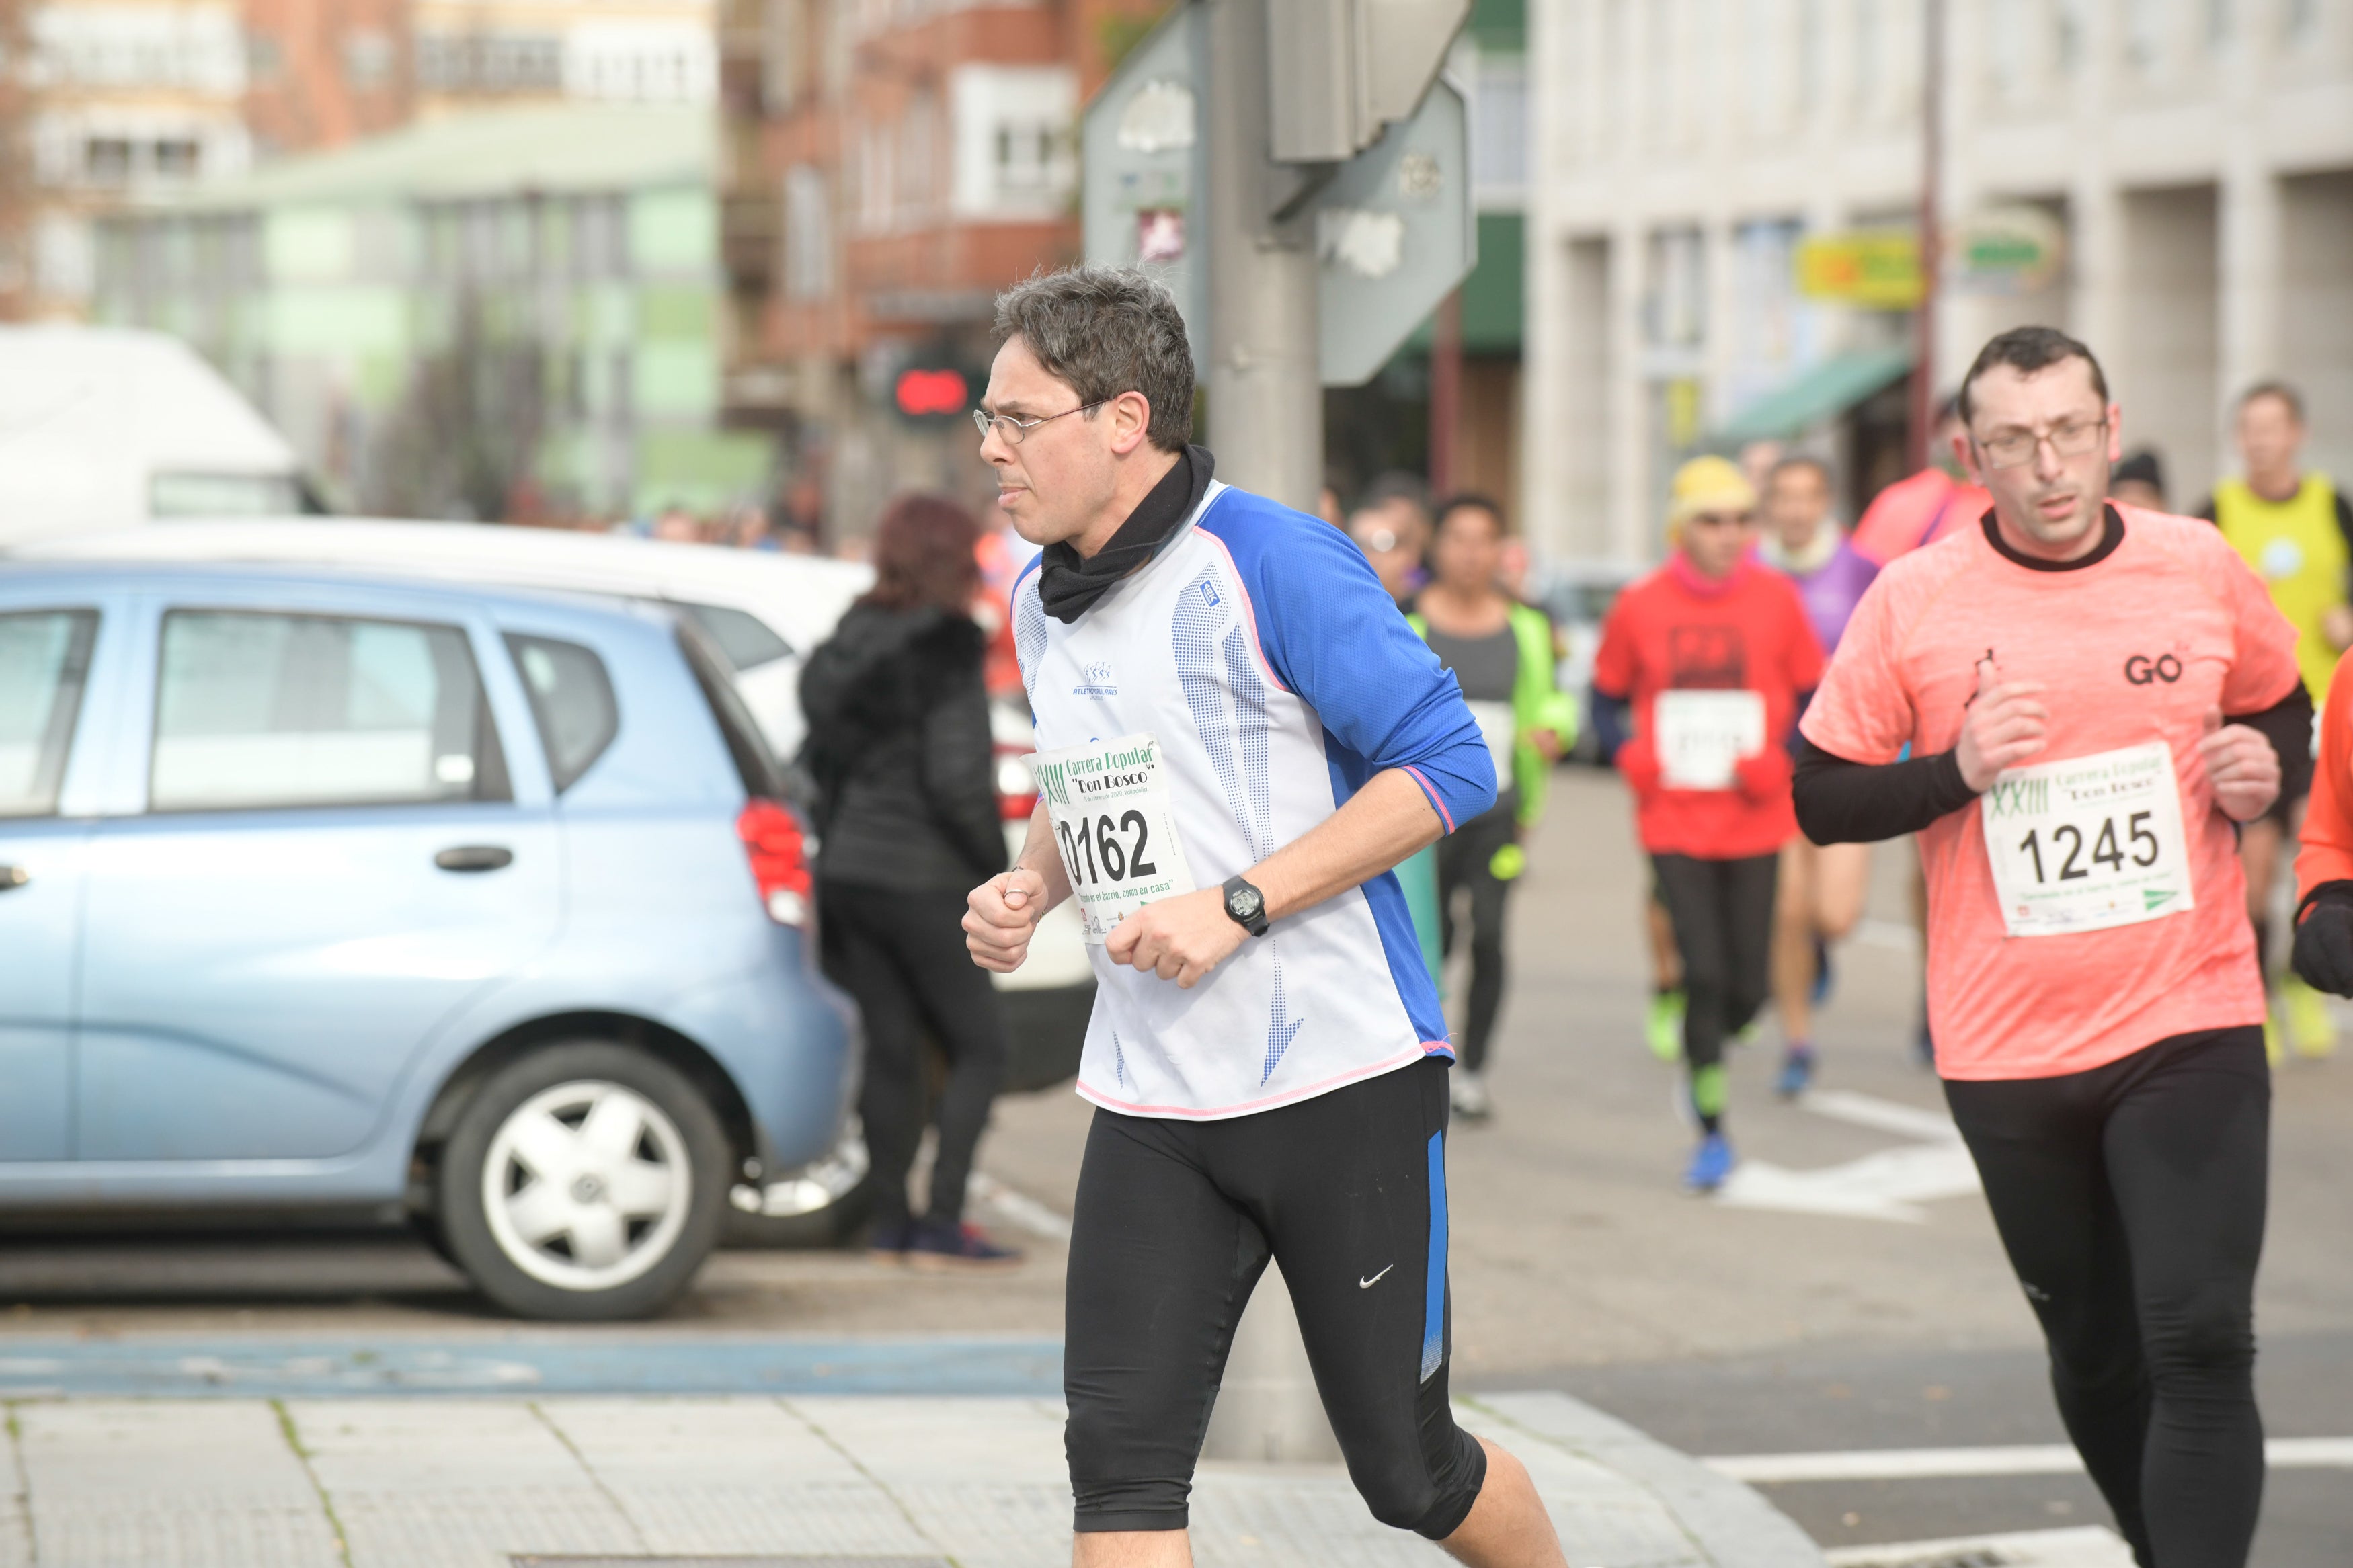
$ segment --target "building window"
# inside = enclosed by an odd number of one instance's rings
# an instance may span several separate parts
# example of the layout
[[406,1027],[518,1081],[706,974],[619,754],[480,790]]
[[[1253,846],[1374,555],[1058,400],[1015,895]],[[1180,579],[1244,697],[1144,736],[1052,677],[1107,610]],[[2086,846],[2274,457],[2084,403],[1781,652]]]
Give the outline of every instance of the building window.
[[391,39],[382,32],[372,30],[356,30],[345,36],[341,47],[343,69],[347,82],[355,89],[371,90],[385,87],[392,77],[395,61],[395,49]]
[[1473,190],[1507,195],[1525,190],[1528,176],[1528,98],[1525,62],[1521,57],[1480,59],[1472,144]]
[[153,143],[153,153],[154,173],[159,179],[180,181],[192,180],[199,173],[200,145],[194,139],[164,139]]
[[831,201],[822,169],[811,164],[795,164],[786,172],[783,187],[785,291],[787,299],[797,301],[815,301],[826,299],[833,292],[832,266]]
[[90,184],[105,186],[120,186],[129,184],[132,163],[132,147],[129,139],[110,137],[88,139],[84,152],[84,175]]

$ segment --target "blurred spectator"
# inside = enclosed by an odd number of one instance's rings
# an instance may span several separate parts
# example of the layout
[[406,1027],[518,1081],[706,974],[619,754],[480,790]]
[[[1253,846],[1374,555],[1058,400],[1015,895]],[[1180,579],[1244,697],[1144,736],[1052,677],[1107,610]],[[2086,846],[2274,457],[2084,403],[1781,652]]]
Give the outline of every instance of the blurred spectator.
[[780,548],[765,508],[757,505],[746,504],[737,508],[733,520],[729,542],[741,549],[775,552]]
[[818,539],[814,531],[787,521],[777,531],[778,546],[784,553],[801,555],[815,555],[820,553]]
[[973,613],[987,640],[985,671],[986,685],[992,697],[1019,697],[1025,692],[1012,633],[1009,595],[1021,571],[1039,552],[1012,530],[1010,517],[993,503],[987,510],[988,526],[980,531],[975,552],[981,586]]
[[1316,514],[1328,523],[1345,531],[1346,517],[1338,476],[1335,471],[1327,469],[1318,498]]
[[2143,447],[2126,456],[2111,469],[2110,497],[2116,501],[2161,512],[2168,510],[2160,457],[2154,448]]
[[702,542],[702,533],[699,520],[680,503],[672,502],[662,509],[655,517],[650,535],[656,540],[677,542]]
[[[975,553],[980,532],[967,510],[943,497],[902,496],[885,511],[874,540],[876,583],[811,656],[800,680],[808,735],[801,759],[818,787],[818,875],[827,971],[856,998],[863,1015],[866,1057],[860,1107],[878,1190],[872,1249],[923,1266],[1007,1264],[1017,1258],[963,1223],[967,1176],[1009,1053],[1004,1021],[991,981],[967,956],[961,925],[968,889],[1006,868],[983,670],[983,636],[969,612],[982,587]],[[924,1126],[925,1038],[937,1040],[949,1067],[937,1110],[938,1141],[925,1214],[912,1217],[908,1179]]]
[[1377,479],[1348,521],[1348,532],[1367,557],[1384,586],[1401,605],[1412,598],[1429,578],[1423,560],[1431,532],[1426,487],[1413,476],[1392,472]]
[[1753,489],[1761,496],[1765,492],[1768,479],[1786,453],[1781,442],[1770,439],[1757,439],[1744,445],[1738,454],[1737,466]]

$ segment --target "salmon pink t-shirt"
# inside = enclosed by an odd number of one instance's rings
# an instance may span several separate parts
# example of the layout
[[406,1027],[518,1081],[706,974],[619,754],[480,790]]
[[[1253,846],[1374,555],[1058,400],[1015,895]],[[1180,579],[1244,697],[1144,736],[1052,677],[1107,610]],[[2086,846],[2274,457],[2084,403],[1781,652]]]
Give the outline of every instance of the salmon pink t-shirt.
[[1928,889],[1927,999],[1940,1075],[1962,1080],[2037,1079],[2089,1070],[2180,1033],[2262,1023],[2265,1014],[2232,823],[2217,809],[2198,749],[2210,714],[2252,715],[2284,699],[2298,680],[2294,633],[2251,571],[2209,523],[2129,508],[2111,507],[2113,544],[2075,563],[2032,565],[1996,549],[1986,521],[1893,562],[1864,596],[1799,730],[1817,747],[1854,763],[1890,763],[1907,742],[1919,756],[1955,747],[1981,660],[1990,652],[2001,679],[2042,681],[2049,742],[2030,765],[2163,741],[2174,758],[2194,907],[2134,924],[2055,934],[2010,936],[1996,899],[1978,801],[1939,819],[1917,836]]
[[1856,552],[1881,567],[1901,556],[1957,532],[1973,529],[1992,500],[1989,493],[1979,487],[1956,479],[1939,468],[1930,468],[1884,487],[1868,505],[1848,541]]

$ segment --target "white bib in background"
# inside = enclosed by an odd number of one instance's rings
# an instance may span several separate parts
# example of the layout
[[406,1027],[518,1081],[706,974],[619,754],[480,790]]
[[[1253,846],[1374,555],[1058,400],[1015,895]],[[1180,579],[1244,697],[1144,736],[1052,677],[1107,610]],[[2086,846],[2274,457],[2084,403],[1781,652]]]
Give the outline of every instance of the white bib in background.
[[1499,792],[1513,787],[1513,770],[1517,734],[1516,714],[1511,703],[1488,700],[1467,700],[1466,704],[1490,752],[1496,773]]
[[1736,761],[1761,752],[1765,744],[1765,704],[1762,693],[1743,689],[1677,689],[1661,690],[1653,704],[1654,743],[1665,787],[1691,790],[1726,790],[1734,786]]
[[1196,889],[1178,836],[1171,795],[1162,770],[1159,743],[1148,731],[1037,753],[1030,759],[1079,909],[1086,942],[1100,945],[1124,916],[1156,900]]
[[2105,929],[2170,916],[2195,907],[2178,784],[2168,745],[2156,742],[2063,761],[2005,769],[1981,800],[1981,820],[1997,896],[2010,936],[2035,936]]

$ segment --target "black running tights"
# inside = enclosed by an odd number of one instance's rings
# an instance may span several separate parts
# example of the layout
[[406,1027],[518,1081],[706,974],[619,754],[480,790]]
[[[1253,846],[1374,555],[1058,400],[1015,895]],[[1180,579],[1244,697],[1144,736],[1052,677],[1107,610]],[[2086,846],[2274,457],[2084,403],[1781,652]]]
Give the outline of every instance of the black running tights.
[[1778,853],[1722,860],[1662,853],[1652,857],[1657,892],[1670,917],[1683,967],[1686,999],[1684,1053],[1697,1110],[1710,1128],[1722,1110],[1722,1059],[1725,1040],[1749,1024],[1769,994],[1769,962],[1775,921]]
[[934,1220],[960,1222],[976,1149],[1007,1068],[1009,1046],[1000,1005],[987,973],[971,963],[961,926],[966,895],[953,889],[904,889],[828,881],[820,891],[827,972],[859,1003],[866,1047],[859,1107],[876,1184],[877,1228],[899,1226],[909,1217],[908,1179],[924,1125],[927,1038],[938,1041],[949,1071],[937,1112],[939,1134],[926,1213]]
[[2256,1525],[2263,1479],[2263,1432],[2253,1395],[2253,1291],[2265,1218],[2270,1082],[2259,1026],[2175,1036],[2096,1069],[2052,1079],[1946,1083],[1947,1099],[1978,1167],[1998,1229],[2048,1341],[2058,1409],[2142,1568],[2242,1568]]
[[1437,865],[1442,952],[1451,955],[1460,927],[1453,910],[1458,890],[1468,889],[1471,973],[1464,1028],[1459,1041],[1461,1068],[1472,1072],[1482,1071],[1500,1010],[1505,984],[1504,924],[1510,879],[1497,875],[1496,858],[1517,843],[1517,798],[1510,798],[1439,841]]

